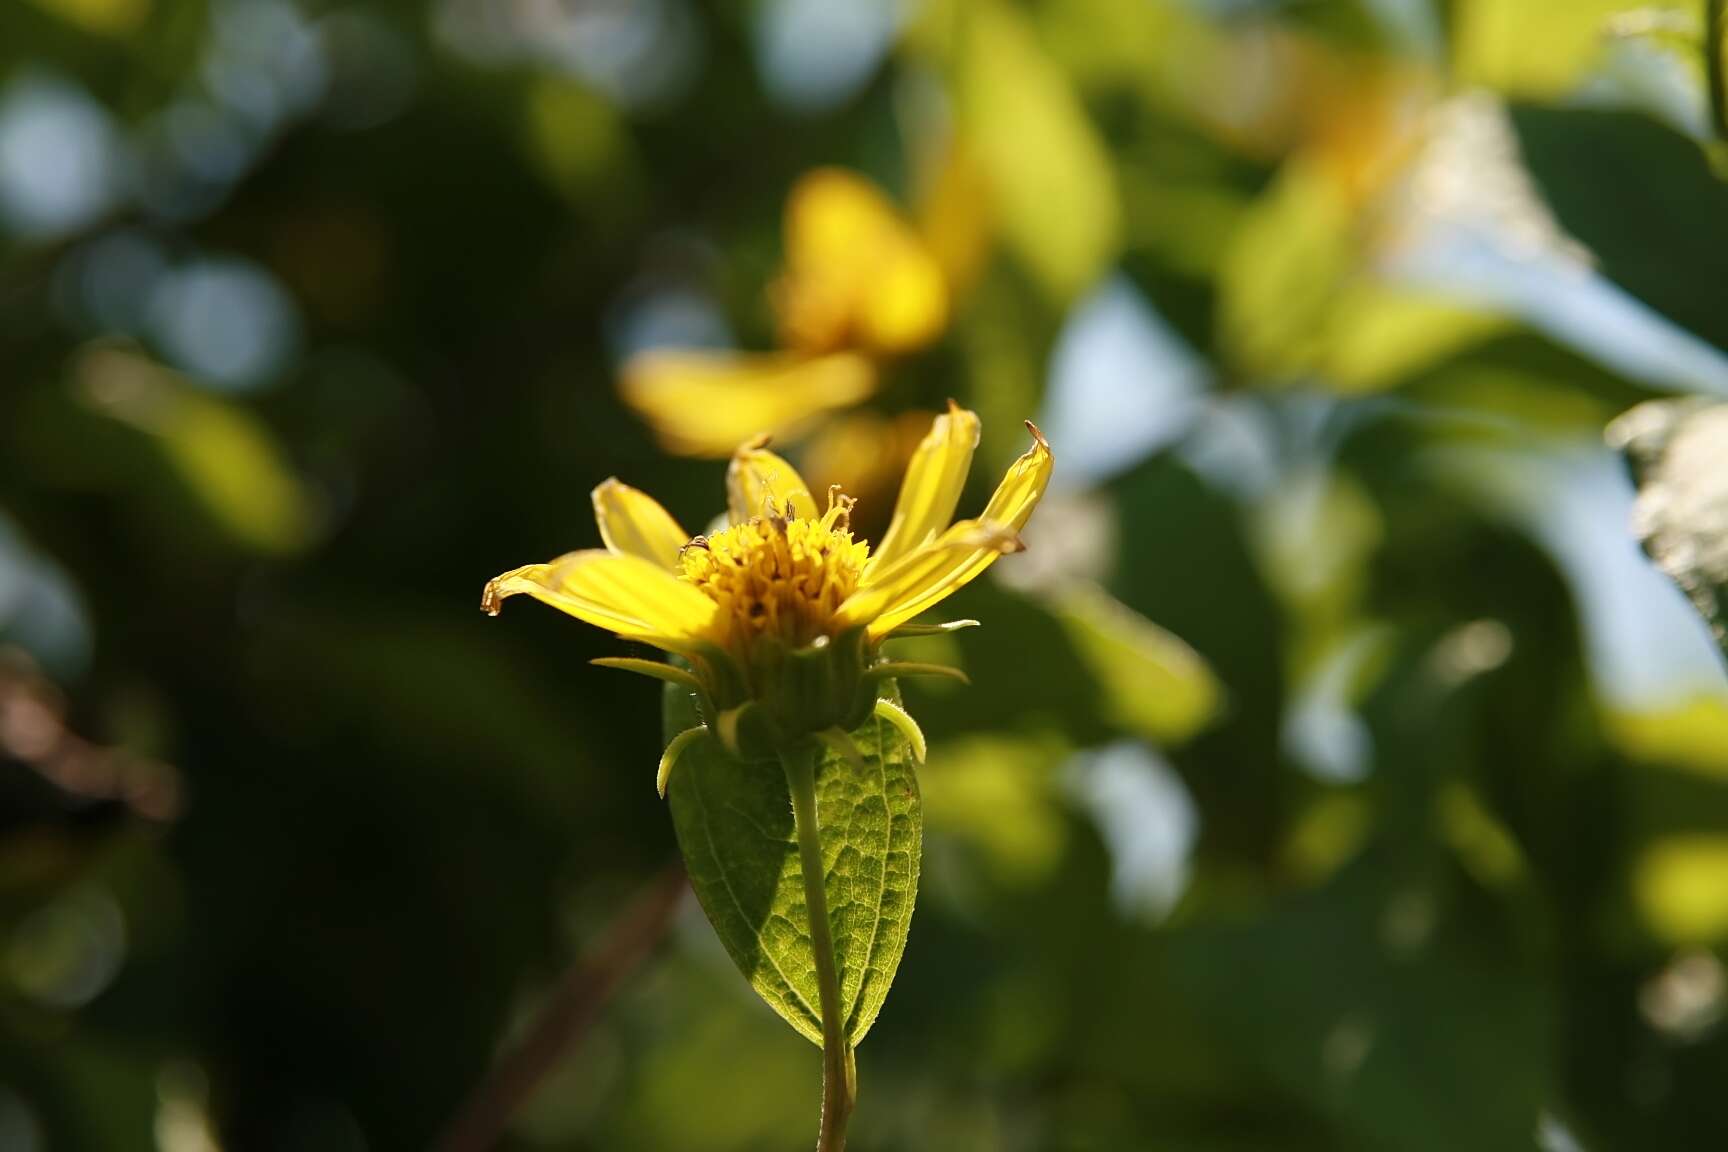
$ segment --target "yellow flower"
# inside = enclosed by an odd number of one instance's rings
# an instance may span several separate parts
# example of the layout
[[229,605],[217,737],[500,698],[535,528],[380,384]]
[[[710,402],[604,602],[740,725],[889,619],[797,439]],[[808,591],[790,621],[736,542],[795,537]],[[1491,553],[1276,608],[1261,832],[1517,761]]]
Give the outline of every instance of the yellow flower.
[[942,257],[952,249],[975,261],[977,245],[956,222],[979,217],[957,198],[969,185],[949,179],[941,185],[937,233],[921,233],[872,181],[840,168],[820,168],[804,174],[789,193],[784,222],[784,266],[769,294],[783,351],[754,353],[712,349],[650,350],[634,355],[625,365],[619,387],[626,402],[649,421],[662,445],[677,454],[724,457],[746,436],[764,429],[787,439],[804,433],[821,414],[859,404],[878,388],[880,361],[918,351],[938,339],[950,321],[952,278],[966,269],[947,268]]
[[826,412],[857,405],[877,389],[878,377],[873,361],[857,353],[843,351],[814,357],[784,353],[748,353],[709,349],[656,349],[637,354],[625,364],[619,386],[626,403],[650,419],[661,446],[674,454],[726,458],[740,442],[763,428],[774,429],[778,436],[797,437]]
[[785,211],[785,272],[772,293],[784,346],[815,354],[850,347],[883,356],[915,351],[936,339],[947,324],[949,307],[947,278],[927,244],[901,217],[895,207],[873,183],[842,168],[823,168],[806,173],[793,189]]
[[[595,489],[592,500],[605,548],[578,551],[502,574],[486,584],[481,607],[495,615],[505,597],[524,593],[627,639],[652,645],[681,657],[688,666],[616,657],[601,662],[685,685],[697,693],[707,726],[688,735],[711,731],[735,755],[766,759],[788,743],[815,734],[841,740],[877,708],[876,683],[886,676],[953,673],[947,669],[885,661],[879,645],[893,634],[922,631],[909,623],[984,571],[999,555],[1021,549],[1019,534],[1045,490],[1054,462],[1048,445],[1031,424],[1034,446],[1014,462],[980,516],[951,523],[978,440],[980,425],[976,414],[953,405],[934,422],[909,464],[888,529],[874,548],[849,529],[853,500],[834,488],[821,508],[795,468],[756,440],[736,450],[727,473],[729,526],[709,536],[691,536],[651,497],[612,478]],[[921,745],[904,714],[893,708],[889,717]]]

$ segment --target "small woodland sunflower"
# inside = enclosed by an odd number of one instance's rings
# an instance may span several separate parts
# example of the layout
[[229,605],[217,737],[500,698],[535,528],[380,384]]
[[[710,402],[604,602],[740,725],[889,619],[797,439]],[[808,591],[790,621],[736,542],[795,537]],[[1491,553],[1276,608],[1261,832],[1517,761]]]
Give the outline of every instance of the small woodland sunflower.
[[854,729],[877,707],[876,682],[888,676],[953,671],[884,660],[879,647],[890,636],[963,626],[971,621],[921,627],[910,622],[983,572],[1000,555],[1022,549],[1019,535],[1046,488],[1054,462],[1049,446],[1030,422],[1034,445],[1014,462],[979,517],[952,522],[980,435],[976,414],[953,405],[935,419],[908,466],[889,527],[874,547],[851,532],[852,499],[835,486],[820,505],[796,470],[758,439],[737,449],[727,473],[729,525],[709,536],[691,535],[651,496],[611,478],[594,490],[593,501],[604,549],[582,550],[503,573],[485,586],[481,607],[492,615],[512,595],[527,594],[596,626],[676,655],[677,664],[618,657],[598,662],[686,685],[697,694],[707,728],[736,756],[766,760],[795,740]]

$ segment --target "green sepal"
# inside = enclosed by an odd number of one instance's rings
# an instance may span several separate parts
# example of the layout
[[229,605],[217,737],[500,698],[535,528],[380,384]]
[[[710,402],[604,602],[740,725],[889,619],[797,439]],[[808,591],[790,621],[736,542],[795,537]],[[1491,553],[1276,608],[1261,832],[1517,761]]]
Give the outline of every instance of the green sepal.
[[661,757],[657,768],[656,779],[657,794],[664,800],[671,773],[687,748],[696,740],[710,738],[710,732],[706,726],[698,725],[677,734],[670,740]]
[[936,677],[956,680],[964,684],[970,684],[970,679],[963,670],[948,665],[929,663],[889,661],[873,666],[865,671],[864,677],[867,682],[903,677]]
[[961,619],[937,624],[902,624],[890,631],[884,639],[889,640],[949,634],[960,630],[981,626],[981,622],[975,619]]
[[591,660],[591,665],[632,672],[681,686],[692,691],[702,691],[701,682],[690,671],[664,662],[631,657],[604,657]]

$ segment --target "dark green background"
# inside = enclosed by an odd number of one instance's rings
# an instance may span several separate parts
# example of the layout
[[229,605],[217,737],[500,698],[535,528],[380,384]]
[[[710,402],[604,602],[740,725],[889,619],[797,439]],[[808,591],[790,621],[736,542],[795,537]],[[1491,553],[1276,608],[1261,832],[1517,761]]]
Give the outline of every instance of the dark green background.
[[[974,687],[906,690],[931,739],[924,887],[898,983],[860,1056],[855,1149],[1446,1152],[1708,1149],[1728,1143],[1728,1043],[1718,1026],[1728,914],[1728,694],[1678,596],[1630,558],[1626,484],[1600,445],[1606,420],[1649,395],[1723,386],[1728,198],[1705,140],[1696,4],[1671,5],[1676,32],[1602,36],[1616,5],[1504,0],[1423,4],[1045,0],[1010,17],[1105,163],[1070,176],[1121,209],[1113,246],[1074,265],[1163,318],[1206,371],[1196,417],[1114,467],[1087,469],[1087,441],[1055,442],[1059,470],[1082,476],[1038,513],[1031,545],[1196,648],[1223,686],[1220,712],[1196,735],[1146,728],[1117,706],[1161,681],[1086,657],[1051,593],[982,582],[953,604],[987,623],[955,641]],[[776,96],[760,65],[768,4],[279,4],[246,25],[238,5],[157,0],[120,32],[81,26],[74,4],[11,0],[0,13],[0,174],[64,161],[74,136],[28,151],[4,110],[45,87],[106,122],[113,195],[42,229],[0,212],[0,625],[8,700],[58,700],[67,728],[158,789],[128,800],[125,779],[53,779],[0,709],[0,1147],[190,1152],[200,1125],[230,1152],[425,1149],[559,976],[676,853],[651,777],[662,741],[654,686],[586,663],[623,645],[532,603],[481,616],[480,586],[502,569],[598,543],[586,493],[610,474],[652,491],[692,527],[722,507],[720,464],[667,458],[613,389],[630,326],[669,291],[704,301],[745,346],[766,347],[783,197],[800,172],[834,162],[868,173],[906,204],[933,93],[974,92],[948,110],[969,130],[993,116],[943,27],[977,17],[963,1],[934,6],[821,107]],[[517,1119],[509,1148],[703,1151],[808,1147],[818,1099],[818,1054],[755,1001],[692,904]],[[1420,351],[1427,321],[1392,338],[1370,383],[1347,360],[1374,307],[1402,299],[1391,219],[1423,220],[1393,179],[1332,223],[1282,207],[1329,137],[1367,110],[1376,68],[1423,77],[1423,108],[1475,91],[1530,166],[1524,210],[1540,195],[1594,258],[1511,303],[1483,281],[1452,302],[1503,314],[1497,328]],[[969,509],[1019,446],[1017,418],[1043,412],[1057,336],[1092,304],[1029,265],[1010,224],[939,346],[886,367],[881,412],[967,402],[988,421]],[[228,381],[172,342],[152,282],[211,260],[242,262],[291,317],[281,354]],[[1108,747],[1192,812],[1196,836],[1164,869],[1171,904],[1133,901],[1131,837],[1109,839],[1074,754]],[[1356,770],[1318,769],[1291,732],[1327,668]],[[1584,638],[1591,617],[1665,621],[1647,646],[1659,691]],[[1538,306],[1565,277],[1617,284],[1612,324]],[[186,447],[99,366],[142,370],[144,395],[205,416]],[[1169,362],[1113,361],[1113,404],[1169,394]],[[1575,480],[1599,536],[1620,546],[1568,552],[1560,497]],[[94,254],[117,236],[156,254],[157,280],[124,281]],[[1694,356],[1674,371],[1628,334],[1635,309]],[[1454,183],[1494,200],[1486,165],[1452,156]],[[298,98],[291,47],[304,35],[323,71]],[[650,36],[635,63],[605,20]],[[1626,576],[1579,598],[1595,566]],[[1265,83],[1290,106],[1251,108]],[[664,65],[669,87],[631,96]],[[1155,736],[1161,768],[1132,759]]]

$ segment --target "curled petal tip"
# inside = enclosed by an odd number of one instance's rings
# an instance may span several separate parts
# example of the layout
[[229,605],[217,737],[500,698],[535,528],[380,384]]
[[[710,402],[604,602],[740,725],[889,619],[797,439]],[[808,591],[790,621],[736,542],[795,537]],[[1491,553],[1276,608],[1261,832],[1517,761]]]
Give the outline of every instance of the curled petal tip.
[[1049,452],[1050,447],[1047,441],[1037,426],[1030,420],[1024,421],[1026,427],[1035,440],[1037,445]]
[[496,580],[490,580],[484,587],[481,600],[481,609],[486,615],[495,617],[500,614],[501,604],[504,596],[498,589]]
[[758,433],[744,441],[738,448],[735,455],[742,455],[749,452],[766,449],[771,445],[773,437],[768,431]]

